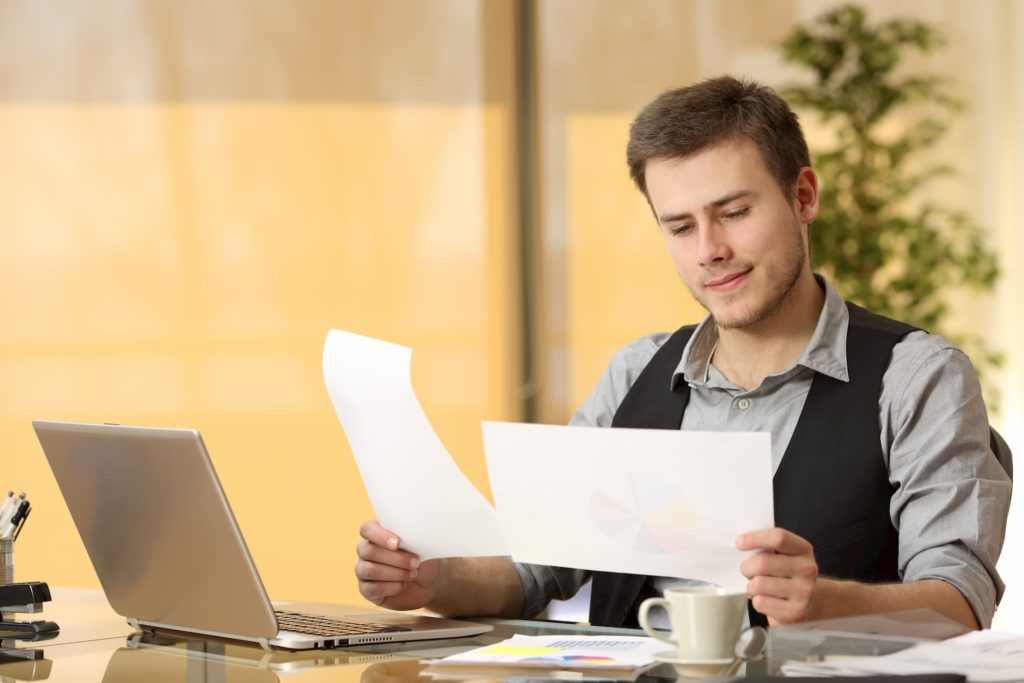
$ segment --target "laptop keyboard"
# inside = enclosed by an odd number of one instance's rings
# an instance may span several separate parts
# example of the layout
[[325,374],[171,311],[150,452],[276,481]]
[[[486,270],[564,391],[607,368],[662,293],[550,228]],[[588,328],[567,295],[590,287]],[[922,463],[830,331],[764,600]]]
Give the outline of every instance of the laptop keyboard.
[[325,616],[278,610],[275,612],[280,629],[295,632],[318,636],[330,637],[411,631],[411,629],[398,626],[373,623],[353,622]]

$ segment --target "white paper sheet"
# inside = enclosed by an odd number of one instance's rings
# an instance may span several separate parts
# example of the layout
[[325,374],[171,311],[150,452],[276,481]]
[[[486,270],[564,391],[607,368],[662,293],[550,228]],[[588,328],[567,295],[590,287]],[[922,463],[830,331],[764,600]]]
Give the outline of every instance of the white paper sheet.
[[413,391],[410,374],[411,348],[332,329],[325,340],[323,362],[325,383],[356,460],[365,487],[380,523],[400,536],[403,548],[417,554],[423,559],[458,556],[508,555],[495,510],[456,466],[434,430]]
[[698,579],[741,590],[747,584],[738,567],[748,554],[735,549],[734,542],[740,533],[774,526],[770,433],[721,433],[668,430],[598,428],[483,422],[484,441],[492,492],[513,559],[523,562],[615,572]]
[[918,645],[886,656],[850,658],[835,662],[786,662],[781,666],[784,675],[801,676],[862,676],[886,674],[908,675],[934,673],[956,673],[965,675],[970,683],[986,683],[1017,682],[1024,680],[1024,636],[996,631],[977,631],[943,641]]
[[509,666],[539,669],[632,669],[647,667],[656,663],[655,655],[666,651],[665,643],[648,637],[610,635],[606,634],[598,635],[567,634],[535,636],[515,634],[509,639],[438,659],[425,660],[427,664],[443,666]]

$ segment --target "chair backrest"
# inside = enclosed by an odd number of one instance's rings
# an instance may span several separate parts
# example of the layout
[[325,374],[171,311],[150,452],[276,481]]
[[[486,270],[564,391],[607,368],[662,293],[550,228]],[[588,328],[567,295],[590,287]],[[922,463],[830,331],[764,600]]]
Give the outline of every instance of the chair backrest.
[[1012,454],[1008,445],[1001,435],[995,429],[990,427],[990,445],[996,457],[1012,481],[1013,475]]

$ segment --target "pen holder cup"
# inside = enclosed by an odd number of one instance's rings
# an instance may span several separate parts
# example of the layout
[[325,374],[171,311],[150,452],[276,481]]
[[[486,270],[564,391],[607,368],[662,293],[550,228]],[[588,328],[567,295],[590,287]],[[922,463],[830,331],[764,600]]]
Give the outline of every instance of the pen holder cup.
[[9,538],[0,539],[0,585],[6,585],[14,583],[14,540]]

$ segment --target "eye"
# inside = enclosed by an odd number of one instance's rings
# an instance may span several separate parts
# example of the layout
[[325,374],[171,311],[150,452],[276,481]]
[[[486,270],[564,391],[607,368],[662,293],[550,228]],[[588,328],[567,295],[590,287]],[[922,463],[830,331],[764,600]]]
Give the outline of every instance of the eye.
[[684,235],[693,230],[695,224],[691,223],[686,223],[674,226],[669,228],[670,235],[677,236]]
[[738,219],[748,215],[750,211],[750,207],[744,207],[737,209],[729,211],[722,215],[724,218],[729,220]]

